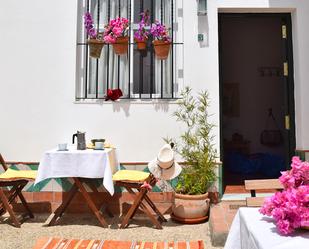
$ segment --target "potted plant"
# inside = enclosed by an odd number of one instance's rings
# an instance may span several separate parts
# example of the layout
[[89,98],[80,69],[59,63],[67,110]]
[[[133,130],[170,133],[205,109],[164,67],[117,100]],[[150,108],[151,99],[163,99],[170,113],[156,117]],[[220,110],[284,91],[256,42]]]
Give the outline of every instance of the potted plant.
[[149,25],[149,10],[146,10],[139,15],[141,15],[141,19],[138,25],[140,25],[139,26],[138,30],[134,33],[134,39],[137,45],[137,49],[141,50],[145,50],[146,48],[149,32],[150,31],[147,31],[145,27]]
[[104,42],[102,38],[102,34],[96,31],[93,24],[93,19],[90,13],[88,12],[84,14],[84,23],[87,34],[89,38],[87,41],[88,44],[90,49],[90,56],[96,58],[100,58],[102,49],[104,45]]
[[186,223],[197,223],[206,220],[209,208],[208,189],[216,179],[215,169],[217,156],[217,153],[213,145],[211,132],[214,126],[209,120],[208,108],[209,106],[209,98],[208,93],[204,91],[193,97],[191,88],[187,87],[181,94],[181,98],[178,103],[178,107],[174,113],[176,120],[184,124],[185,130],[180,137],[180,141],[173,141],[175,144],[175,149],[182,157],[186,163],[181,174],[179,175],[177,184],[175,188],[175,202],[172,208],[172,218],[178,221]]
[[128,19],[119,17],[114,19],[110,20],[109,24],[105,27],[104,35],[104,39],[105,43],[112,44],[113,46],[114,52],[119,55],[126,54],[128,50],[128,43],[129,39],[128,32],[129,23]]
[[169,53],[171,42],[171,38],[168,34],[168,30],[165,25],[162,24],[158,21],[156,21],[151,27],[151,31],[150,31],[152,35],[154,40],[153,41],[154,48],[157,59],[162,60],[168,59],[167,58]]

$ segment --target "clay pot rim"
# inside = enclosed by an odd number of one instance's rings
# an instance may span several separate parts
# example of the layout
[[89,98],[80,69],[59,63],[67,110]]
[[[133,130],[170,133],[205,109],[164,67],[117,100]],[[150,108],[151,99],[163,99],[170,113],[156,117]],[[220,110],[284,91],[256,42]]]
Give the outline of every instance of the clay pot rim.
[[204,200],[208,198],[208,191],[207,193],[199,195],[195,195],[183,194],[175,193],[175,198],[177,198],[187,200]]
[[124,36],[116,38],[116,42],[110,44],[113,44],[111,45],[116,44],[121,44],[128,43],[129,39],[129,36]]
[[104,44],[104,41],[103,40],[93,39],[88,39],[87,42],[89,44]]
[[134,37],[134,41],[137,43],[147,43],[148,39],[142,40],[142,41],[135,38]]
[[169,45],[172,43],[168,41],[154,40],[152,42],[154,46]]

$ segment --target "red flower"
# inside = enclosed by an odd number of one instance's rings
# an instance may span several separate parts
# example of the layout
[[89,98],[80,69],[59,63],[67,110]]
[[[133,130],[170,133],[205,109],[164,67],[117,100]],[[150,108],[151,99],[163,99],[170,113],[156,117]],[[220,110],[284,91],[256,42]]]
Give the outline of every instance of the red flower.
[[107,89],[107,95],[105,99],[106,100],[110,100],[114,101],[118,99],[122,96],[123,96],[121,89]]

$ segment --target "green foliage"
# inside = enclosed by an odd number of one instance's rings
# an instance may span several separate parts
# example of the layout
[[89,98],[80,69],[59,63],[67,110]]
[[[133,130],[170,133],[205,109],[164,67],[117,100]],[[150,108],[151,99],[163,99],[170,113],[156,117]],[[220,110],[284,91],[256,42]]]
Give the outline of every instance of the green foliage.
[[216,178],[216,175],[214,171],[215,167],[215,162],[217,155],[215,148],[214,150],[213,137],[211,131],[215,125],[208,122],[209,116],[208,112],[209,102],[209,97],[207,92],[205,91],[200,92],[197,97],[192,97],[192,90],[187,86],[181,94],[181,99],[178,103],[178,107],[172,116],[175,116],[177,121],[183,123],[185,126],[185,131],[181,134],[179,143],[169,138],[164,140],[168,142],[173,141],[175,144],[175,149],[183,158],[186,162],[187,165],[183,167],[183,170],[179,177],[176,187],[176,192],[186,194],[201,194],[206,193],[209,186],[213,183]]

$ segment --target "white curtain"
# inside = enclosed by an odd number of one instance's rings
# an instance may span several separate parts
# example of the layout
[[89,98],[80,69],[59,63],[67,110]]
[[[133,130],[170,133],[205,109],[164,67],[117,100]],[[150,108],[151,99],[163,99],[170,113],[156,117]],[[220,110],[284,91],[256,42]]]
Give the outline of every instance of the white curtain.
[[[113,50],[112,45],[105,45],[102,51],[101,57],[98,61],[98,95],[102,97],[106,94],[107,87],[111,89],[118,88],[122,89],[124,95],[128,95],[128,69],[128,55],[123,55],[119,56],[115,54]],[[99,31],[103,33],[104,26],[108,24],[108,9],[110,12],[109,20],[119,17],[128,17],[128,0],[99,0],[91,2],[91,12],[93,16],[96,24],[98,13],[98,7],[100,10],[99,17]],[[89,64],[89,89],[91,94],[96,93],[96,72],[97,63],[96,59],[90,59]]]
[[[171,96],[171,91],[172,89],[171,84],[172,84],[171,79],[172,81],[171,74],[171,67],[172,55],[171,50],[173,49],[171,44],[171,48],[169,56],[166,60],[163,61],[159,60],[155,60],[155,84],[156,94],[161,94],[161,93],[163,89],[163,94],[164,97]],[[171,1],[174,1],[172,0],[163,0],[162,3],[163,4],[163,8],[161,10],[161,1],[156,1],[156,7],[155,5],[156,10],[155,12],[156,14],[155,19],[157,20],[166,26],[169,30],[169,35],[172,36],[172,31],[171,8]],[[163,70],[163,76],[161,80],[161,70],[162,68]],[[161,82],[163,78],[163,88],[162,90],[161,88]],[[161,68],[161,62],[164,66]]]

